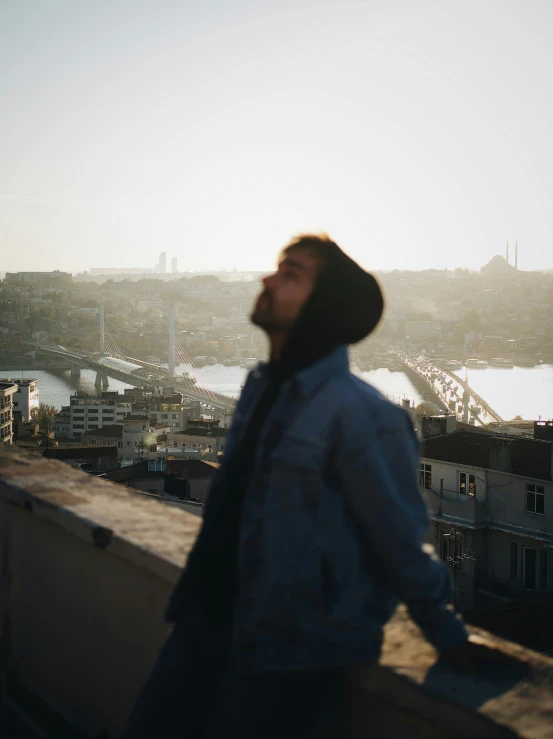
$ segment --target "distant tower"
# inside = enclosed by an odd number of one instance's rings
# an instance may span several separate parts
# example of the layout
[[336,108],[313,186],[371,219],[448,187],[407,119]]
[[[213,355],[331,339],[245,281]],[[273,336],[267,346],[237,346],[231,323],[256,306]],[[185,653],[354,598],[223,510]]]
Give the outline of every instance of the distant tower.
[[166,273],[166,267],[167,257],[166,252],[161,252],[159,258],[159,272],[162,273]]
[[516,240],[515,245],[515,261],[514,265],[516,270],[518,270],[518,244]]
[[171,267],[171,271],[174,275],[175,274],[178,272],[177,263],[177,259],[175,256],[174,258],[172,258]]
[[507,240],[506,251],[506,262],[509,263],[509,245]]

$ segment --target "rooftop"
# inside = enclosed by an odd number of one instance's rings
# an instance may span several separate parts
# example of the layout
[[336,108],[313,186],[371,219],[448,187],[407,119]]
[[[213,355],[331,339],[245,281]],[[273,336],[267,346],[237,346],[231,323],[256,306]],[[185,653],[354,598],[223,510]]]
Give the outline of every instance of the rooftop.
[[91,429],[82,433],[80,436],[81,440],[87,437],[98,437],[121,438],[123,431],[123,427],[121,424],[117,425],[105,425],[100,428],[96,429]]
[[[4,702],[49,736],[120,737],[132,703],[168,632],[162,620],[167,599],[202,525],[201,519],[181,509],[89,476],[56,462],[9,449],[0,449],[0,577],[0,628],[3,659],[0,663]],[[404,609],[400,609],[385,630],[383,653],[379,666],[354,668],[347,673],[355,737],[423,739],[513,739],[549,739],[553,722],[553,660],[478,629],[470,629],[477,639],[529,660],[529,668],[525,673],[514,668],[484,666],[475,674],[461,674],[439,661],[433,648],[425,642]],[[9,640],[3,625],[10,623]]]
[[104,446],[97,445],[93,446],[52,447],[45,450],[43,456],[48,459],[56,459],[62,461],[80,459],[93,459],[103,457],[117,457],[117,447],[113,446]]
[[[453,433],[430,437],[423,440],[421,446],[421,457],[482,468],[500,470],[519,475],[546,480],[552,480],[553,442],[524,437],[465,430],[458,430]],[[494,453],[501,448],[501,454]]]
[[226,437],[228,432],[228,428],[212,427],[214,428],[196,427],[188,427],[186,430],[171,432],[171,436],[179,435],[212,437]]

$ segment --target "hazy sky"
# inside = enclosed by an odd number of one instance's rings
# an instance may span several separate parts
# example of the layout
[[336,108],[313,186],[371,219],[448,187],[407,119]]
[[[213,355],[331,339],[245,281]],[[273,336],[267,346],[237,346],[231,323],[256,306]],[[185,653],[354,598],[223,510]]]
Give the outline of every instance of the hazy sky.
[[153,266],[161,249],[179,258],[179,267],[269,269],[279,246],[300,230],[325,230],[367,267],[376,269],[480,266],[518,238],[520,268],[553,267],[553,4],[548,0],[439,0],[334,0],[251,0],[0,0],[0,270],[78,270],[106,266]]

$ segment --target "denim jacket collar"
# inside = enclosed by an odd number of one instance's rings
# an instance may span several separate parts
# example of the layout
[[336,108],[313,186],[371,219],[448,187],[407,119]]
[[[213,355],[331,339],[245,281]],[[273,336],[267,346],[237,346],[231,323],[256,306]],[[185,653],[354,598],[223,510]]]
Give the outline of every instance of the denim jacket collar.
[[[297,385],[303,396],[308,397],[314,393],[320,385],[332,376],[345,373],[349,370],[349,360],[347,347],[344,345],[340,345],[320,360],[298,373],[293,380]],[[268,364],[267,362],[262,362],[247,376],[259,379],[266,375]]]

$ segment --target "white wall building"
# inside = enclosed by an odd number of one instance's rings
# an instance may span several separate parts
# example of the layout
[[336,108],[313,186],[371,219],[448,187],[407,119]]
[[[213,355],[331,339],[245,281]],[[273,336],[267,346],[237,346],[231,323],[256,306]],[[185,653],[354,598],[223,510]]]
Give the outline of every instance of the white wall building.
[[155,430],[151,425],[148,417],[139,415],[127,415],[123,421],[122,448],[119,450],[122,464],[129,464],[144,460],[155,459],[157,452],[157,440]]
[[99,396],[73,395],[70,399],[70,438],[74,438],[83,432],[117,424],[122,424],[126,415],[132,412],[132,398],[123,400],[123,396],[107,392]]
[[39,404],[39,393],[37,385],[39,381],[38,379],[29,379],[13,380],[9,379],[0,379],[0,382],[12,383],[16,384],[17,389],[13,397],[13,411],[21,413],[22,421],[27,422],[30,420],[30,416],[33,409],[38,410]]

